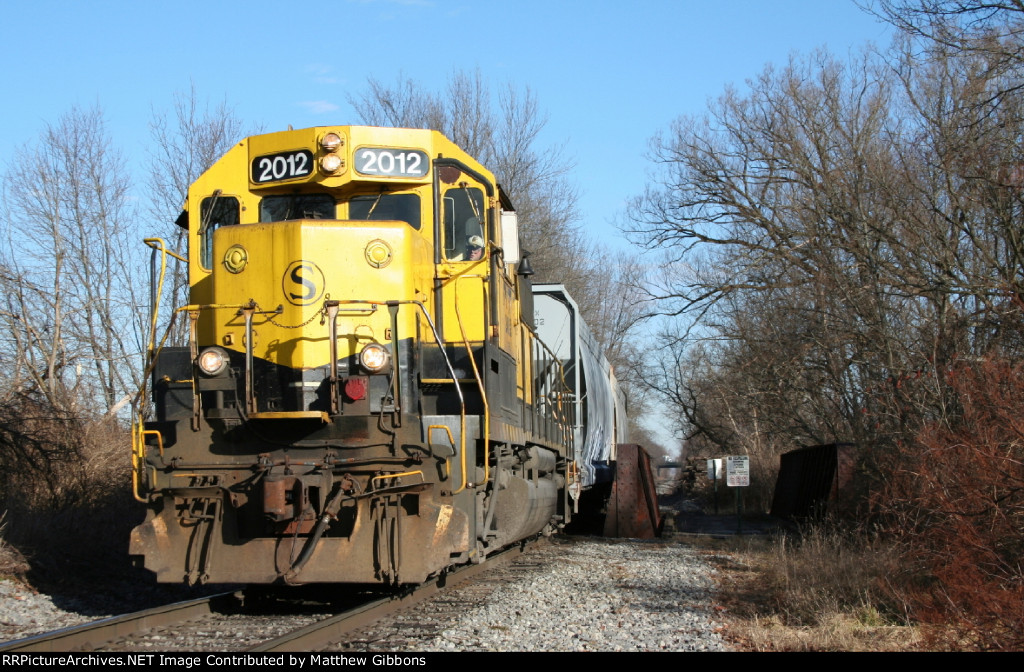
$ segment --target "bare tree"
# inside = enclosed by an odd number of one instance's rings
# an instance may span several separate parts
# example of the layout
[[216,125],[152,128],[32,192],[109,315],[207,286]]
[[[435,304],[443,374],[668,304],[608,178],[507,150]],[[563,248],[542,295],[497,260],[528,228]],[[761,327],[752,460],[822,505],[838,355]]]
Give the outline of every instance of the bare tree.
[[1024,355],[1024,250],[1020,224],[1024,211],[1024,157],[1019,140],[1024,124],[1017,3],[899,3],[919,8],[993,11],[982,21],[931,14],[920,26],[933,32],[899,39],[888,54],[869,53],[843,63],[825,53],[795,58],[748,81],[748,92],[726,91],[703,116],[682,118],[652,142],[653,173],[649,189],[633,203],[629,228],[637,243],[664,252],[664,269],[646,287],[661,313],[674,320],[661,336],[667,347],[646,378],[686,420],[692,447],[766,456],[801,445],[849,440],[870,448],[863,473],[885,483],[906,467],[924,426],[957,422],[964,404],[946,376],[959,362]]
[[[944,75],[963,63],[907,71],[867,56],[844,64],[822,53],[778,69],[769,68],[750,84],[750,94],[727,91],[703,118],[681,120],[651,145],[658,181],[634,203],[631,231],[638,242],[666,250],[666,271],[647,287],[664,314],[678,317],[685,325],[663,339],[672,346],[650,379],[689,421],[692,434],[725,450],[776,451],[786,446],[847,440],[893,449],[913,439],[923,421],[946,414],[950,397],[939,380],[952,358],[980,353],[998,339],[1004,346],[1013,343],[1011,334],[980,328],[985,321],[1005,326],[1017,270],[1011,193],[975,176],[995,174],[978,166],[978,157],[1011,156],[1005,137],[1021,127],[1004,114],[982,120],[964,100],[970,87],[944,85]],[[965,114],[972,109],[972,131],[941,107],[953,101]]]
[[128,180],[120,154],[110,146],[100,109],[85,110],[73,109],[54,126],[48,126],[36,145],[27,146],[16,155],[5,178],[5,222],[10,234],[2,263],[7,272],[2,280],[6,285],[9,357],[23,365],[19,372],[22,384],[44,395],[51,407],[68,410],[94,408],[111,410],[139,387],[138,358],[143,343],[137,277],[140,266],[135,244],[134,213],[129,209]]
[[1021,52],[1012,46],[1012,42],[1018,42],[1024,30],[1024,4],[1019,0],[866,0],[860,3],[867,11],[889,22],[904,33],[941,44],[947,47],[988,50],[996,44],[1004,41],[1009,48],[1002,50],[1006,56],[1016,59],[1020,58]]
[[[172,112],[154,111],[150,127],[155,149],[149,173],[149,188],[151,196],[150,212],[156,221],[163,223],[160,230],[172,249],[185,252],[187,232],[174,224],[184,204],[189,186],[242,136],[242,123],[224,101],[212,109],[209,103],[201,103],[194,83],[187,92],[176,92],[173,97]],[[175,264],[170,275],[163,305],[173,308],[187,303],[188,282],[187,270]],[[170,337],[173,342],[180,343],[187,337],[184,323],[179,323]]]
[[443,106],[438,102],[439,98],[424,91],[412,80],[399,76],[394,85],[389,86],[372,77],[366,82],[369,90],[357,96],[350,94],[349,101],[364,124],[379,126],[425,128],[440,130],[446,126],[447,118]]
[[[86,480],[101,453],[109,471],[109,448],[116,444],[118,415],[141,385],[140,360],[144,334],[144,313],[137,294],[140,264],[134,218],[124,160],[111,144],[100,109],[72,109],[14,156],[3,179],[3,208],[0,222],[8,234],[0,255],[0,287],[4,288],[0,311],[0,356],[4,363],[0,384],[0,460],[5,476],[0,492],[5,504],[14,492],[19,505],[66,506],[89,494]],[[86,445],[99,427],[106,427],[104,438],[91,449]]]

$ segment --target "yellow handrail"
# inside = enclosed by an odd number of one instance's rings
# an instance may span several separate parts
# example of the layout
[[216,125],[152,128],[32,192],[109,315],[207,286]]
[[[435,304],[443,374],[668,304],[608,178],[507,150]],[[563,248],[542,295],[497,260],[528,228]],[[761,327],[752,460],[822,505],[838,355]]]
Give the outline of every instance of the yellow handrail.
[[371,482],[380,480],[391,479],[407,476],[419,475],[421,482],[426,482],[424,474],[419,470],[405,472],[388,474],[374,476],[371,478]]
[[[147,351],[149,359],[140,388],[135,398],[135,410],[132,426],[132,483],[133,497],[140,502],[147,502],[140,494],[140,475],[145,463],[145,436],[149,434],[157,436],[159,452],[163,456],[163,445],[162,436],[158,430],[144,430],[143,409],[146,403],[146,384],[154,359],[154,351],[156,347],[156,333],[160,302],[166,271],[168,254],[181,262],[188,263],[186,258],[168,249],[165,241],[160,238],[146,238],[142,241],[149,247],[160,252],[160,271],[154,294]],[[166,333],[161,344],[167,337]]]
[[[459,308],[458,291],[459,281],[466,276],[455,276],[454,281],[454,304],[456,319],[474,374],[475,379],[480,391],[484,414],[484,430],[483,434],[484,442],[484,476],[483,483],[486,484],[489,480],[489,449],[490,425],[489,408],[486,391],[464,326]],[[462,456],[463,478],[463,487],[452,494],[456,494],[466,487],[466,463],[465,450]],[[465,433],[465,409],[463,405],[461,417],[462,421],[462,432]],[[456,380],[455,384],[460,385]]]

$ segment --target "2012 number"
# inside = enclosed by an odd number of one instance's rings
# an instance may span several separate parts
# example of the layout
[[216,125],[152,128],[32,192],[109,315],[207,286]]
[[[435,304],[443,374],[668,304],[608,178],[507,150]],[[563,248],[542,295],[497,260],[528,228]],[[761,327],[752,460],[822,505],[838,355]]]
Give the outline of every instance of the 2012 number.
[[253,182],[260,183],[297,178],[309,175],[312,169],[313,160],[312,153],[306,150],[300,150],[259,157],[254,160],[252,166]]
[[427,156],[424,152],[416,150],[395,150],[380,148],[362,148],[356,154],[355,170],[361,174],[419,178],[426,175],[429,163]]

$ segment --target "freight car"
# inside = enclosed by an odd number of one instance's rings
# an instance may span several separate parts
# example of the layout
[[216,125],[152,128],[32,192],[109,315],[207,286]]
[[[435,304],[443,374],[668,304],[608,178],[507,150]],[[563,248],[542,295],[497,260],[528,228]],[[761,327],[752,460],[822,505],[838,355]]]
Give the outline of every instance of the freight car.
[[582,318],[577,304],[562,284],[534,284],[532,288],[536,334],[555,354],[561,364],[565,383],[576,402],[576,421],[573,434],[579,478],[575,482],[574,491],[606,492],[615,479],[616,446],[627,441],[627,426],[625,398],[618,386],[613,369],[605,357],[600,345]]
[[[614,431],[588,425],[578,406],[614,408],[614,381],[607,367],[592,371],[544,343],[535,326],[529,262],[520,252],[516,212],[488,170],[437,131],[340,126],[255,135],[238,143],[191,185],[179,225],[187,231],[188,257],[171,252],[158,238],[147,241],[155,250],[153,332],[169,256],[188,265],[189,300],[172,314],[187,327],[187,345],[150,344],[149,389],[141,396],[133,432],[133,486],[148,515],[131,536],[132,556],[164,582],[272,584],[345,583],[388,585],[419,583],[459,563],[480,562],[501,546],[568,525],[574,514],[573,497],[599,480],[595,467],[609,460]],[[586,431],[601,433],[601,450],[587,449]]]

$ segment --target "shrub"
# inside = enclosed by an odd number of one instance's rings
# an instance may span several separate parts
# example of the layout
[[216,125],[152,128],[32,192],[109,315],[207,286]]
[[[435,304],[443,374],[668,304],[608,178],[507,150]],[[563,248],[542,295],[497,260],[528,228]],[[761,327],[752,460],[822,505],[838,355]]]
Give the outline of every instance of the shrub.
[[933,636],[956,648],[1024,650],[1024,500],[1024,365],[993,358],[981,362],[957,366],[949,372],[948,381],[959,410],[948,420],[930,422],[903,456],[905,466],[891,479],[883,504],[894,532],[903,539],[903,568],[899,587],[916,617],[925,622],[952,626],[935,630]]
[[143,515],[130,496],[130,434],[115,417],[92,418],[73,415],[23,397],[0,404],[0,509],[6,512],[0,535],[0,573],[28,577],[36,585],[76,578],[93,571],[123,572],[128,564],[128,533]]

